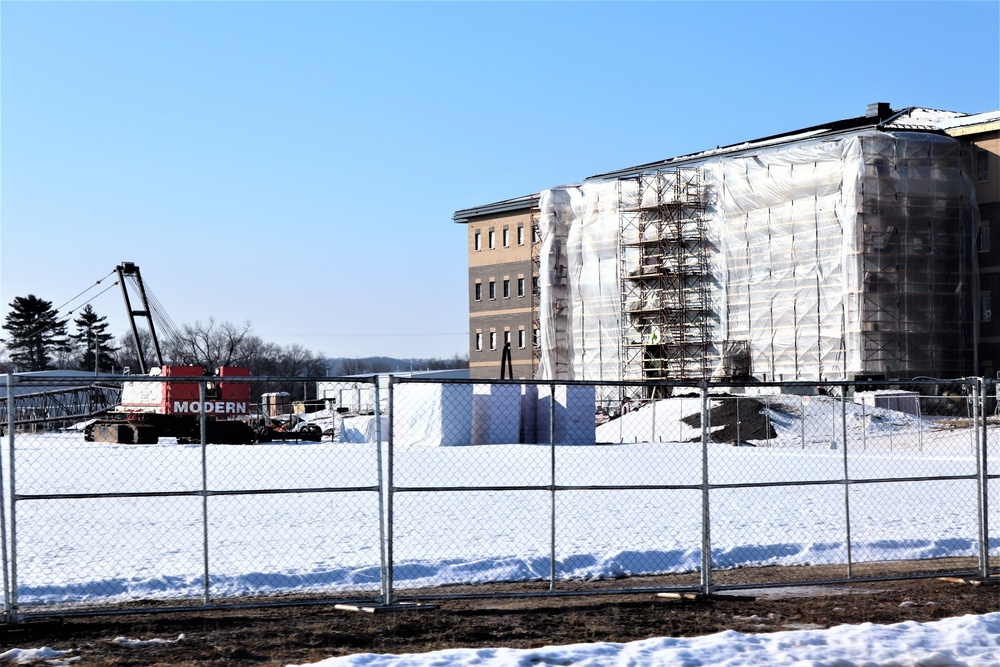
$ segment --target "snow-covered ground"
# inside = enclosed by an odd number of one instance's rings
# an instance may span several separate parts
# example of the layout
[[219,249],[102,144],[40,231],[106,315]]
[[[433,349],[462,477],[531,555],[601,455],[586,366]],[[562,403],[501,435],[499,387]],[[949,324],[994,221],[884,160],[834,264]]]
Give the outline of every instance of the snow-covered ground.
[[422,654],[389,655],[359,654],[329,659],[313,663],[313,667],[503,667],[518,665],[558,665],[566,667],[603,667],[609,665],[771,667],[783,666],[876,667],[929,666],[995,667],[1000,664],[1000,612],[977,616],[971,615],[927,623],[906,622],[887,626],[871,624],[837,626],[826,630],[787,631],[765,634],[746,634],[730,631],[695,638],[654,638],[628,643],[598,643],[523,649],[500,648],[443,650]]
[[[103,493],[176,494],[202,490],[202,447],[168,443],[137,446],[85,443],[79,433],[18,435],[16,476],[17,596],[23,608],[46,603],[203,596],[204,592],[203,518],[207,519],[209,590],[211,596],[289,592],[378,592],[380,570],[378,480],[379,448],[369,443],[281,443],[206,447],[208,498],[178,495],[55,499],[30,496]],[[713,564],[718,568],[759,565],[846,564],[846,510],[850,508],[851,555],[855,562],[977,555],[976,447],[970,428],[944,429],[941,422],[849,404],[844,416],[838,400],[811,396],[803,423],[801,397],[776,397],[773,415],[778,435],[747,448],[715,443],[708,447],[708,481],[723,485],[787,484],[712,489],[709,499]],[[550,570],[552,451],[545,445],[490,445],[471,447],[396,447],[392,457],[394,486],[393,521],[394,583],[398,587],[548,578]],[[555,484],[569,488],[555,493],[556,572],[559,579],[593,579],[635,574],[691,572],[701,567],[702,449],[699,443],[640,441],[587,447],[557,446],[555,453]],[[697,412],[697,402],[660,401],[655,411],[660,438],[686,439],[701,431],[680,423],[680,418]],[[649,428],[648,407],[599,428]],[[1000,526],[1000,482],[990,488],[991,526]],[[843,423],[848,434],[847,478],[881,481],[844,487]],[[416,488],[479,487],[475,490],[420,491]],[[4,448],[4,488],[9,494],[8,457]],[[252,493],[271,489],[295,490],[284,494]],[[924,478],[920,481],[892,482],[905,477]],[[389,470],[383,446],[382,470]]]
[[[357,654],[313,662],[313,667],[506,667],[517,665],[558,665],[566,667],[603,667],[609,665],[629,665],[765,667],[791,666],[870,667],[934,666],[995,667],[1000,664],[1000,613],[950,618],[928,623],[907,622],[891,625],[843,625],[823,630],[786,631],[764,634],[744,634],[732,631],[691,638],[654,638],[628,643],[598,643],[523,649],[498,648],[445,650],[419,654]],[[86,657],[86,651],[58,651],[44,647],[36,649],[12,649],[0,654],[0,664],[22,664],[69,665]],[[117,638],[113,642],[139,650],[154,643],[183,641],[183,636],[173,640],[160,639],[144,640]]]

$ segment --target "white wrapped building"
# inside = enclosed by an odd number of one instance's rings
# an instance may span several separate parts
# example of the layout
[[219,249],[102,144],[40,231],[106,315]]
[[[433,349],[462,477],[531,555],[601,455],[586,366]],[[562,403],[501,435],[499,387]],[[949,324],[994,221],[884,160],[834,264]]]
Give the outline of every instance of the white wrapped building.
[[936,130],[938,123],[962,114],[913,108],[897,112],[872,104],[870,116],[592,177],[579,184],[543,190],[537,199],[540,356],[537,378],[577,380],[683,380],[713,378],[776,380],[835,380],[862,377],[955,377],[974,373],[979,301],[975,246],[979,220],[968,146]]

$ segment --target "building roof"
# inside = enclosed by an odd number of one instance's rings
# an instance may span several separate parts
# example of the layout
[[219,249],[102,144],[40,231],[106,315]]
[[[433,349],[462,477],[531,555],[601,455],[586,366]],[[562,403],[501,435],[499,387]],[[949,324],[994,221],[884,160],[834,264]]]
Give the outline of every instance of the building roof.
[[1000,110],[962,116],[942,122],[938,125],[951,136],[960,136],[1000,130]]
[[453,221],[462,224],[468,223],[473,218],[528,209],[537,204],[538,200],[538,194],[532,194],[485,205],[459,210],[453,214]]
[[[843,119],[730,145],[593,175],[585,180],[616,178],[670,165],[694,162],[714,156],[849,132],[854,132],[868,128],[876,128],[887,131],[900,130],[960,134],[955,128],[975,125],[979,131],[984,124],[1000,122],[1000,111],[996,111],[970,115],[965,113],[914,107],[893,110],[888,103],[881,102],[868,105],[865,115],[847,119]],[[452,218],[455,223],[466,223],[477,217],[526,209],[538,203],[538,194],[524,196],[456,211]]]
[[589,179],[615,178],[626,175],[631,175],[669,165],[698,161],[709,157],[798,141],[873,128],[889,131],[895,130],[943,132],[942,124],[954,122],[967,114],[914,107],[894,110],[886,103],[869,104],[866,115],[831,122],[703,151],[590,176]]

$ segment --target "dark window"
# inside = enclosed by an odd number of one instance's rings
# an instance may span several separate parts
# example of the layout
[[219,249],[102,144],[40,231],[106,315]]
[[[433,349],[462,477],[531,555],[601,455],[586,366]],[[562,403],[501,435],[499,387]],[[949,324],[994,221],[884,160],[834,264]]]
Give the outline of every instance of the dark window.
[[510,279],[503,279],[503,298],[510,298]]
[[490,300],[496,300],[496,288],[494,280],[489,280],[489,288],[488,292]]
[[988,151],[982,150],[978,150],[976,154],[976,177],[978,182],[984,182],[988,180],[989,173],[989,155]]
[[525,297],[525,282],[524,278],[517,278],[517,289],[518,297]]
[[481,283],[475,283],[475,301],[482,301],[482,287]]

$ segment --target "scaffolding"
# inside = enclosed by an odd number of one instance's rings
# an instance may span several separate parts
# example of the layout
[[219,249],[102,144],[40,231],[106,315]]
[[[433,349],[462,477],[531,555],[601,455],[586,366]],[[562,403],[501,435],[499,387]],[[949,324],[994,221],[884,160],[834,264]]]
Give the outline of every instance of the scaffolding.
[[541,361],[542,353],[540,338],[540,323],[539,304],[541,295],[540,288],[540,260],[541,240],[539,226],[540,211],[538,205],[538,197],[532,197],[529,210],[530,228],[530,254],[531,258],[530,283],[530,305],[532,317],[531,329],[532,375],[536,373]]
[[960,369],[968,360],[962,354],[972,347],[967,322],[970,318],[968,261],[974,221],[964,210],[961,199],[961,179],[947,176],[961,172],[962,146],[946,142],[932,143],[907,141],[905,135],[891,141],[882,136],[862,137],[864,172],[861,184],[862,211],[858,212],[862,269],[862,333],[863,364],[868,374],[888,378],[933,375],[943,369]]
[[708,378],[713,365],[711,350],[713,323],[710,286],[712,279],[710,255],[712,246],[706,235],[704,190],[702,170],[697,168],[677,168],[618,179],[619,251],[623,321],[620,349],[621,379],[632,381],[688,380]]

